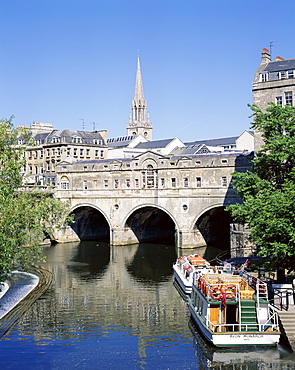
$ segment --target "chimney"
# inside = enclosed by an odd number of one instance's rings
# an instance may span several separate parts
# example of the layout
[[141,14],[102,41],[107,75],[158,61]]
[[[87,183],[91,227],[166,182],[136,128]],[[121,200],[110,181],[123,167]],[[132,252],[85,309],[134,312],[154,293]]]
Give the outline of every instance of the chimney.
[[284,61],[285,59],[279,56],[276,56],[276,61]]
[[265,64],[270,62],[271,60],[271,58],[270,53],[268,49],[264,48],[262,51],[262,57],[261,64]]

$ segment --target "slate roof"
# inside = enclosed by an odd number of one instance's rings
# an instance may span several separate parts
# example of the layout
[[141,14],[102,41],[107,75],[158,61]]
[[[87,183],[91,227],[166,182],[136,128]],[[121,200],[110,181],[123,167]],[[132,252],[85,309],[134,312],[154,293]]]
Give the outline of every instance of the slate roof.
[[276,72],[281,71],[294,70],[295,68],[295,59],[290,59],[288,60],[284,60],[269,62],[262,72]]
[[229,145],[235,143],[239,136],[234,136],[236,137],[231,137],[215,139],[202,140],[198,141],[190,142],[185,143],[185,144],[187,147],[191,146],[195,146],[199,145],[204,144],[208,146],[220,146]]
[[174,140],[174,138],[172,139],[168,139],[152,141],[141,143],[140,143],[134,148],[147,149],[163,148],[165,147]]
[[72,138],[75,137],[81,137],[82,139],[82,143],[85,144],[89,144],[93,143],[93,139],[97,139],[102,141],[104,144],[104,141],[100,133],[98,132],[79,131],[75,130],[53,130],[48,136],[46,141],[48,142],[46,143],[50,143],[51,139],[55,137],[64,137],[66,138],[66,142],[72,142]]
[[134,136],[120,136],[122,137],[111,138],[107,139],[107,143],[108,147],[124,147],[128,146],[128,144],[136,137]]

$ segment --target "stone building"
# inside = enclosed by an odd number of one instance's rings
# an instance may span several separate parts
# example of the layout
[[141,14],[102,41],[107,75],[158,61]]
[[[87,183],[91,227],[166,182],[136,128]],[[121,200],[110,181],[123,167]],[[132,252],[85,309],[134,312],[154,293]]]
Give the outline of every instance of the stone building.
[[20,137],[19,140],[19,145],[26,145],[26,164],[23,168],[23,174],[26,184],[39,185],[56,185],[56,173],[55,169],[57,164],[64,159],[69,157],[73,160],[80,160],[103,159],[107,158],[106,131],[101,131],[91,132],[72,130],[54,130],[51,124],[47,124],[39,122],[33,122],[32,126],[26,127],[32,139],[33,143],[28,145],[26,140]]
[[[295,59],[288,59],[286,60],[277,56],[275,61],[271,61],[271,56],[269,50],[264,48],[262,51],[261,63],[255,74],[252,87],[253,97],[253,103],[263,110],[267,108],[269,102],[273,102],[280,105],[294,105],[295,89]],[[255,131],[255,143],[254,148],[256,152],[262,145],[262,139],[260,133]]]

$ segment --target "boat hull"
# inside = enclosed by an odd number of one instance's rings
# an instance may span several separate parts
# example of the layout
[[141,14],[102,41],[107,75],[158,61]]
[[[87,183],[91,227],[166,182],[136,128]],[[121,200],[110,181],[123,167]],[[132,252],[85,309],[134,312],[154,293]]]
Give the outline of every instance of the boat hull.
[[217,347],[222,347],[226,348],[231,347],[242,347],[261,346],[266,347],[271,346],[275,346],[278,344],[280,337],[280,332],[243,332],[225,332],[215,333],[210,330],[202,321],[201,316],[196,312],[192,301],[188,299],[189,306],[189,310],[191,314],[192,319],[195,324],[204,338],[213,345]]
[[175,280],[178,284],[179,286],[185,294],[190,294],[192,291],[192,277],[190,276],[188,280],[183,277],[180,270],[176,264],[174,264],[173,267],[173,271]]

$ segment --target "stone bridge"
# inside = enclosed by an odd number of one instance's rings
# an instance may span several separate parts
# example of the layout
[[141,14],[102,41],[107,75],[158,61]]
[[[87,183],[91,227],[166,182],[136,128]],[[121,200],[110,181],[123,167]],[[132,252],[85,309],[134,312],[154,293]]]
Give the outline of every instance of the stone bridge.
[[56,198],[68,201],[75,220],[73,224],[55,235],[56,239],[61,242],[79,240],[99,240],[115,245],[126,245],[141,242],[172,243],[181,248],[190,248],[206,245],[210,245],[229,250],[231,217],[224,207],[240,201],[231,184],[233,171],[244,171],[251,168],[247,153],[211,153],[182,157],[168,157],[152,152],[146,152],[136,157],[117,160],[77,161],[61,162],[57,169],[57,185]]

